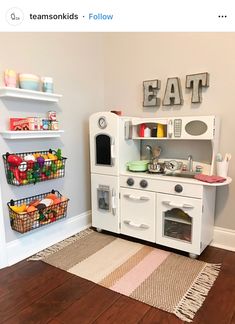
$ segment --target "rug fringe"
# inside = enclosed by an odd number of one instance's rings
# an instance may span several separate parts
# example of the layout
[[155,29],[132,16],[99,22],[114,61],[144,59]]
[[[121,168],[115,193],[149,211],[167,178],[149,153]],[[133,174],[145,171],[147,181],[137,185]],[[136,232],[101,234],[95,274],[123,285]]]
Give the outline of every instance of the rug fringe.
[[27,259],[27,261],[36,261],[43,260],[47,257],[56,252],[60,250],[74,242],[80,239],[85,237],[85,236],[94,232],[92,229],[86,229],[66,239],[47,248],[39,252]]
[[181,300],[175,309],[173,313],[182,320],[187,322],[191,322],[197,311],[202,305],[209,291],[217,277],[221,268],[221,264],[206,264],[193,283]]

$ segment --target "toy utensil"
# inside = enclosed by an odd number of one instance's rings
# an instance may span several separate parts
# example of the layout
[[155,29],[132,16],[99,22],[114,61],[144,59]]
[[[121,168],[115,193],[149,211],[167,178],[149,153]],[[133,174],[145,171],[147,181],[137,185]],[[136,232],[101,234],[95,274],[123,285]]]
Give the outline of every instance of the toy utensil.
[[225,159],[223,159],[227,162],[229,162],[231,159],[231,154],[230,153],[226,153],[225,155]]
[[216,156],[216,160],[217,162],[221,162],[223,160],[222,155],[221,153],[217,153]]

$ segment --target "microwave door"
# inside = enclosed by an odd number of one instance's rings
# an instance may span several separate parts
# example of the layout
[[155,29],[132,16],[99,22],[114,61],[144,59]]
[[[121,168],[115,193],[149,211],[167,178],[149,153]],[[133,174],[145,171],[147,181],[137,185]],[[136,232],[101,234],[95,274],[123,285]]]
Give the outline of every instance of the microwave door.
[[110,166],[112,165],[111,150],[111,141],[112,141],[110,136],[105,134],[100,134],[95,137],[96,156],[96,165],[103,165]]

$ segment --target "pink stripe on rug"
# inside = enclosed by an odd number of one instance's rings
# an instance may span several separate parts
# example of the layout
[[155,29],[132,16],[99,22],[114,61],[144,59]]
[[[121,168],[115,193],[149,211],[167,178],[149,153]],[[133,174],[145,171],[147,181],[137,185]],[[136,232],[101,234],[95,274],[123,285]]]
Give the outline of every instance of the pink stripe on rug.
[[115,285],[113,285],[110,289],[128,296],[145,280],[150,276],[153,271],[157,269],[160,264],[170,255],[170,253],[165,251],[164,251],[156,249],[151,252],[141,261],[121,278],[121,279],[117,281]]

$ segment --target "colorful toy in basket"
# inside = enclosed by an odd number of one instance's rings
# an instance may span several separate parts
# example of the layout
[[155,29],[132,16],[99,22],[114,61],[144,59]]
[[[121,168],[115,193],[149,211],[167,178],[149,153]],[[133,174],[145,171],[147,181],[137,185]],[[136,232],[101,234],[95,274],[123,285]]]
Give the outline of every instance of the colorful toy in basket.
[[56,151],[51,149],[47,151],[32,152],[26,153],[18,153],[14,154],[6,153],[3,157],[5,168],[7,180],[8,183],[14,185],[24,185],[53,179],[58,178],[64,177],[65,173],[65,166],[66,158],[62,157],[61,148]]
[[54,222],[66,216],[67,208],[68,203],[69,199],[63,196],[57,191],[52,190],[52,192],[16,201],[11,200],[8,204],[9,211],[11,222],[11,228],[21,233],[24,233],[33,229],[40,227],[40,226]]

